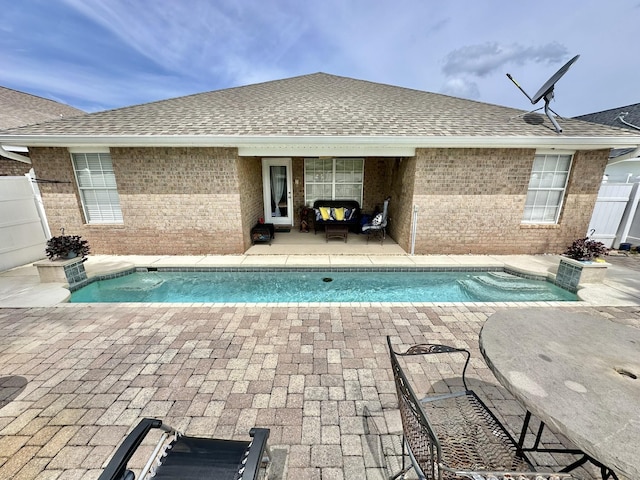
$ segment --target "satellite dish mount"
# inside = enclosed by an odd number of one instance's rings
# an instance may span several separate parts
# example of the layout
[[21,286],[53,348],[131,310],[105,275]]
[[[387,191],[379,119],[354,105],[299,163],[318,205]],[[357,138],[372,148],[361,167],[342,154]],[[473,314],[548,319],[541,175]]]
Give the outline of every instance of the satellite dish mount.
[[530,101],[534,105],[538,103],[541,99],[544,99],[545,105],[534,111],[544,108],[545,113],[555,128],[557,133],[561,133],[562,129],[553,116],[548,112],[553,112],[555,115],[560,116],[549,107],[550,102],[554,97],[554,89],[555,85],[571,66],[578,59],[580,55],[576,55],[562,67],[551,77],[544,84],[533,97],[529,96],[525,90],[520,86],[512,76],[508,72],[506,75],[516,86]]

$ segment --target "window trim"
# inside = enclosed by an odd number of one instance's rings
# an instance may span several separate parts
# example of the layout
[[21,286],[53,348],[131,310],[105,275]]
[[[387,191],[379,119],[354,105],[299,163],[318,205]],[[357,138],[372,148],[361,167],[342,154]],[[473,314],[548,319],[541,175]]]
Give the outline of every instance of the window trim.
[[[524,225],[557,225],[559,221],[564,205],[566,198],[569,180],[574,161],[575,151],[557,150],[537,150],[534,155],[534,160],[531,169],[525,197],[525,201],[521,223]],[[558,159],[562,156],[569,156],[569,164],[566,173],[565,184],[561,187],[531,188],[531,182],[535,165],[535,161],[537,156],[554,156]],[[553,221],[533,220],[526,220],[524,217],[527,206],[526,199],[530,192],[540,192],[538,191],[553,192],[561,192],[561,196]],[[534,204],[533,208],[537,207]]]
[[[315,157],[305,157],[303,163],[304,185],[304,197],[305,205],[311,206],[316,199],[310,199],[308,196],[308,190],[307,186],[310,184],[316,185],[323,184],[331,184],[331,199],[326,198],[323,200],[334,200],[347,199],[345,198],[336,198],[336,186],[344,183],[336,182],[337,162],[339,160],[360,160],[362,163],[362,180],[359,182],[343,182],[346,184],[360,185],[360,198],[356,199],[361,206],[362,205],[364,194],[365,157],[344,157],[340,156],[338,157],[323,158]],[[312,160],[332,160],[331,181],[329,182],[307,182],[307,162]]]
[[[90,147],[86,148],[69,148],[69,153],[72,165],[76,186],[81,203],[83,215],[86,225],[122,225],[124,222],[121,205],[119,201],[119,192],[114,178],[115,187],[81,187],[78,175],[78,169],[76,163],[75,155],[81,155],[104,154],[108,155],[111,162],[111,167],[113,170],[113,163],[109,149],[98,147]],[[86,191],[95,191],[100,190],[114,191],[118,197],[118,204],[109,203],[109,208],[119,214],[119,220],[115,219],[110,221],[98,220],[91,220],[88,209],[84,193]]]

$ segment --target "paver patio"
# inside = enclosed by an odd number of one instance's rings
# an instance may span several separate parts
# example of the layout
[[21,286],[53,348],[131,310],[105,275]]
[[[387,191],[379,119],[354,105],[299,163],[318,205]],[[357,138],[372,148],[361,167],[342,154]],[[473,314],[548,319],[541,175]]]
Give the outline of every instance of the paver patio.
[[[478,334],[487,316],[499,309],[512,307],[462,305],[458,306],[282,307],[169,306],[96,304],[91,305],[68,304],[50,308],[0,309],[0,478],[29,479],[95,479],[125,434],[144,416],[154,416],[192,435],[244,438],[252,426],[271,428],[270,444],[280,462],[274,477],[305,480],[384,479],[397,467],[401,427],[384,336],[392,335],[395,344],[441,342],[471,349],[472,361],[468,374],[471,385],[515,432],[519,429],[524,411],[495,380],[478,351]],[[640,328],[640,307],[577,307],[558,307],[558,310],[584,311]],[[432,371],[435,382],[460,374],[450,365],[436,362]],[[533,457],[540,466],[554,466],[557,460],[546,454]],[[548,435],[546,442],[559,441]]]

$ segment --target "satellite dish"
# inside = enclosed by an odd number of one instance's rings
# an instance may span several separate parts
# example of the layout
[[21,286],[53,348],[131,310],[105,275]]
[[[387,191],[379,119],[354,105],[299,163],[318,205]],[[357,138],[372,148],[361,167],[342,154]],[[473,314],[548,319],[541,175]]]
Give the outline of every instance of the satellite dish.
[[515,80],[508,72],[506,75],[531,102],[534,105],[542,99],[545,101],[545,113],[554,126],[557,133],[561,133],[562,129],[558,124],[554,117],[550,115],[549,111],[556,113],[549,107],[549,103],[554,97],[554,89],[555,85],[569,69],[574,62],[578,59],[580,55],[576,55],[564,65],[552,76],[544,84],[533,97],[529,96],[526,92]]

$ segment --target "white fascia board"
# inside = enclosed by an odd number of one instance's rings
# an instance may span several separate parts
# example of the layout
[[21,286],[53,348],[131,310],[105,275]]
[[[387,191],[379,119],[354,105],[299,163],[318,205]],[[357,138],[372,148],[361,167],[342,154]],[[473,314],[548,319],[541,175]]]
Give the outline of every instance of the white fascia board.
[[[640,143],[640,136],[600,137],[571,137],[560,135],[555,137],[527,136],[488,137],[470,136],[430,137],[318,136],[252,136],[180,136],[162,135],[128,136],[117,135],[109,136],[89,136],[55,135],[11,136],[0,136],[0,143],[24,145],[32,147],[42,146],[55,147],[179,147],[189,146],[200,147],[233,147],[259,156],[261,151],[268,153],[276,151],[281,154],[288,149],[307,155],[329,150],[333,155],[340,147],[352,152],[358,149],[370,149],[382,153],[386,150],[388,155],[403,156],[412,149],[419,148],[522,148],[545,149],[586,150],[632,147],[638,147]],[[395,149],[403,155],[395,155]]]

